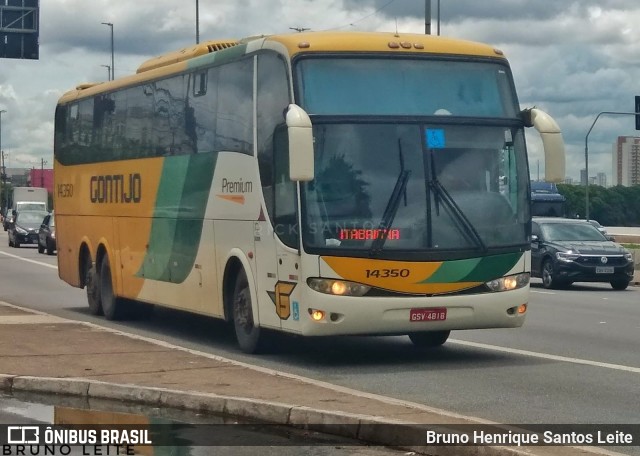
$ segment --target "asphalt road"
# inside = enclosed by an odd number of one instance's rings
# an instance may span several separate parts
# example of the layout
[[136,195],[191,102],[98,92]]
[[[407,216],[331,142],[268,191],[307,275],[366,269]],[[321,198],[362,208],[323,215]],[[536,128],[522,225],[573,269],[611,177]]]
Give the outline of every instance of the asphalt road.
[[459,413],[503,423],[640,423],[638,402],[640,378],[640,288],[631,287],[625,291],[613,291],[608,284],[578,284],[568,290],[548,291],[541,288],[538,280],[534,279],[527,322],[521,329],[462,331],[454,332],[445,346],[435,350],[415,349],[406,337],[362,337],[323,339],[276,338],[276,348],[272,353],[259,356],[248,356],[240,353],[228,328],[216,320],[165,310],[157,311],[149,321],[125,322],[108,322],[88,314],[84,291],[72,288],[59,280],[55,266],[57,258],[38,254],[35,248],[14,249],[7,247],[6,234],[0,231],[0,300],[43,311],[66,318],[88,321],[162,340],[178,345],[375,394],[397,398]]

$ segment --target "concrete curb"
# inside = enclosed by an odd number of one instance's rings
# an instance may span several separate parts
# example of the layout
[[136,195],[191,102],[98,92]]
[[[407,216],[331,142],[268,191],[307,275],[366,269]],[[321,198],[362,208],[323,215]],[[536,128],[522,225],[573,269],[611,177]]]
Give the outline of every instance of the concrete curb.
[[[190,391],[180,391],[154,387],[143,387],[127,384],[119,384],[75,378],[57,378],[18,376],[0,374],[0,393],[29,392],[77,396],[89,398],[132,402],[140,404],[156,406],[161,405],[173,408],[213,413],[225,416],[248,419],[265,423],[289,426],[358,440],[366,444],[381,445],[433,456],[532,456],[539,453],[535,449],[546,448],[555,448],[560,451],[544,451],[543,454],[613,454],[601,448],[553,447],[460,446],[427,445],[425,429],[443,430],[443,425],[425,425],[375,416],[344,413],[288,404]],[[408,441],[425,443],[417,446],[406,446]]]

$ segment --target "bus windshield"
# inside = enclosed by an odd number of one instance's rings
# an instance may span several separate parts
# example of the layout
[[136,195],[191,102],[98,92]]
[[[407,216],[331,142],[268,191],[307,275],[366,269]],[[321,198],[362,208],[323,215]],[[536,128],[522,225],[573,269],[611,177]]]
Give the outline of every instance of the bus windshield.
[[[307,249],[348,249],[371,255],[376,247],[387,252],[441,250],[475,251],[527,244],[528,197],[528,177],[522,128],[508,126],[464,125],[329,123],[317,118],[314,127],[316,167],[314,180],[303,185],[303,240]],[[385,239],[383,245],[378,240],[382,235]]]
[[404,115],[408,116],[449,115],[471,117],[515,118],[517,110],[509,69],[505,65],[483,61],[436,60],[432,58],[374,58],[368,57],[355,57],[306,58],[297,62],[297,82],[302,105],[308,113],[322,115]]
[[509,68],[498,61],[420,57],[331,56],[299,59],[296,66],[296,86],[301,105],[313,117],[315,145],[315,179],[303,185],[303,241],[306,249],[349,249],[350,254],[372,256],[398,251],[423,252],[458,251],[462,257],[467,253],[527,245],[528,213],[528,171],[522,123],[517,118],[518,110]]

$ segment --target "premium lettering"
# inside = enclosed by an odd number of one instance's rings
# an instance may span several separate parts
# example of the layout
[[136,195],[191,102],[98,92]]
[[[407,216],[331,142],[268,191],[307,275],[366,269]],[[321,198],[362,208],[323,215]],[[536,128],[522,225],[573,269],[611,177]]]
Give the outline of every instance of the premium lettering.
[[90,198],[92,203],[139,203],[141,200],[141,177],[139,173],[124,175],[108,175],[92,176],[90,180]]
[[248,193],[252,192],[252,181],[243,182],[241,178],[237,181],[234,181],[223,178],[222,181],[222,193]]

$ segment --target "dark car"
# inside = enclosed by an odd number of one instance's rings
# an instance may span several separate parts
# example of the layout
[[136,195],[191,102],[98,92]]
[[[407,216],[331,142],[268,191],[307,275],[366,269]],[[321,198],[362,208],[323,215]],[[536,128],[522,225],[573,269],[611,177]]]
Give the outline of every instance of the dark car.
[[13,215],[12,210],[8,210],[4,216],[2,222],[4,231],[8,231],[8,229],[13,219]]
[[634,264],[631,253],[621,246],[608,239],[588,221],[575,219],[534,217],[532,225],[531,264],[532,276],[542,278],[544,288],[566,288],[574,282],[609,282],[615,290],[625,290],[634,276]]
[[587,221],[599,230],[607,239],[612,240],[614,239],[608,234],[606,230],[600,223],[595,220],[589,219],[591,220],[587,220]]
[[40,227],[38,235],[38,253],[44,253],[46,249],[47,255],[53,255],[56,249],[56,234],[54,212],[45,216]]
[[9,225],[8,230],[9,246],[15,247],[19,247],[23,244],[38,244],[38,232],[44,218],[48,213],[45,211],[22,211],[17,214]]

